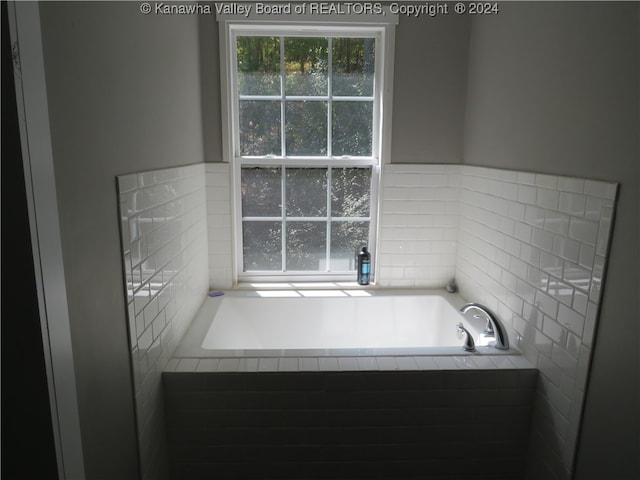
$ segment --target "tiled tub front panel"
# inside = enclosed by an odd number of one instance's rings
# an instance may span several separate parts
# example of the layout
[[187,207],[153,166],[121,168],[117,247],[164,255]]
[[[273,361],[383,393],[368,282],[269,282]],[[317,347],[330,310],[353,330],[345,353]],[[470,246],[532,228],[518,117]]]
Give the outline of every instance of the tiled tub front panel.
[[141,467],[144,479],[166,479],[166,449],[163,444],[164,436],[161,384],[161,374],[206,294],[208,286],[206,218],[205,213],[205,185],[204,164],[119,176],[117,180],[120,205],[122,258],[124,265],[130,345],[134,380]]
[[439,370],[429,371],[185,373],[167,372],[163,374],[172,478],[183,480],[210,478],[225,479],[407,479],[494,479],[515,480],[522,477],[529,436],[529,424],[537,371],[533,369],[513,370]]
[[551,479],[570,478],[579,425],[591,347],[594,335],[616,194],[616,184],[580,179],[466,166],[462,171],[461,188],[460,225],[458,237],[457,279],[463,294],[492,308],[507,326],[511,340],[541,372],[534,413],[529,471],[530,478]]

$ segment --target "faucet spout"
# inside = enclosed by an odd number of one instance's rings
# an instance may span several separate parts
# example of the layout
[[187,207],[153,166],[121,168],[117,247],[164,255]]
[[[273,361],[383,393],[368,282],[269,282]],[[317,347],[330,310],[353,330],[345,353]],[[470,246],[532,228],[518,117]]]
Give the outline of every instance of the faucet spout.
[[503,350],[509,349],[509,343],[507,334],[505,328],[495,315],[486,307],[478,303],[466,303],[459,310],[464,314],[471,310],[475,310],[481,313],[485,317],[492,327],[495,337],[495,348]]

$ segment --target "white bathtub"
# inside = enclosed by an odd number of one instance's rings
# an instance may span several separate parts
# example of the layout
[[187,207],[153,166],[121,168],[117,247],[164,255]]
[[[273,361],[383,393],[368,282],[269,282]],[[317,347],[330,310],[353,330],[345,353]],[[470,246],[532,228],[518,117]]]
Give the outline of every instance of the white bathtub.
[[[519,353],[515,349],[499,350],[487,344],[492,340],[483,336],[484,321],[462,317],[458,309],[465,302],[460,296],[442,291],[424,290],[344,290],[231,291],[220,297],[207,298],[176,351],[175,356],[196,358],[219,357],[293,357],[409,355],[511,355]],[[462,350],[463,339],[459,338],[456,325],[461,322],[472,333],[478,352],[469,353]]]

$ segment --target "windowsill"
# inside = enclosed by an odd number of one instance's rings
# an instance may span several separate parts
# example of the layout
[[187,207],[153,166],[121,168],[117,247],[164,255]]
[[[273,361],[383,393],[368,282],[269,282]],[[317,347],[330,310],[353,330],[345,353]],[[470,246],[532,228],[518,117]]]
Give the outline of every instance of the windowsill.
[[313,281],[305,282],[302,281],[298,282],[240,282],[232,289],[235,290],[309,290],[333,290],[356,289],[362,290],[367,289],[376,288],[375,282],[368,285],[360,285],[356,282],[344,282],[338,281],[334,282],[326,281],[328,282]]

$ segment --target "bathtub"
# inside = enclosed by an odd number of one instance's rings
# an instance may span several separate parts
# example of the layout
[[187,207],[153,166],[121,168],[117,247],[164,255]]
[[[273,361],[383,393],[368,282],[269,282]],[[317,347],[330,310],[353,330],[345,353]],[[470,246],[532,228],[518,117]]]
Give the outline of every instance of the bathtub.
[[441,291],[344,290],[231,291],[218,298],[207,298],[162,377],[171,477],[186,480],[203,478],[279,480],[285,478],[347,478],[412,479],[429,477],[434,479],[503,480],[523,478],[537,370],[513,349],[505,353],[485,344],[474,354],[465,353],[455,325],[461,321],[480,343],[484,321],[464,318],[457,312],[464,299]]
[[[459,295],[447,293],[443,290],[371,290],[355,289],[311,290],[294,290],[230,291],[223,296],[206,299],[175,353],[175,357],[207,358],[212,357],[322,357],[419,355],[417,356],[514,355],[519,353],[516,349],[498,350],[488,344],[493,340],[483,335],[484,320],[463,317],[458,308],[465,302]],[[478,352],[470,353],[462,350],[463,338],[459,338],[456,325],[461,322],[474,338]]]

